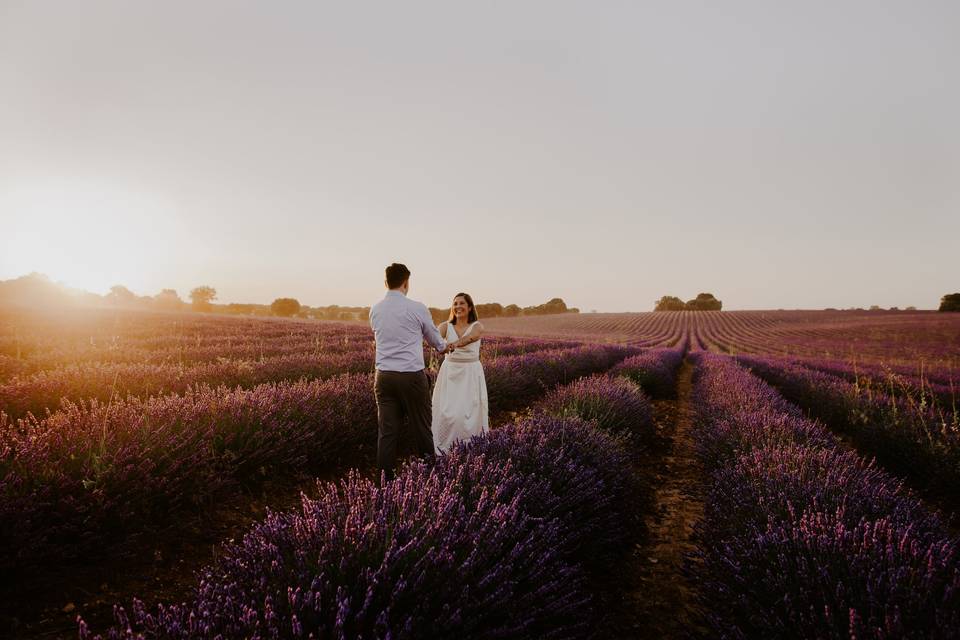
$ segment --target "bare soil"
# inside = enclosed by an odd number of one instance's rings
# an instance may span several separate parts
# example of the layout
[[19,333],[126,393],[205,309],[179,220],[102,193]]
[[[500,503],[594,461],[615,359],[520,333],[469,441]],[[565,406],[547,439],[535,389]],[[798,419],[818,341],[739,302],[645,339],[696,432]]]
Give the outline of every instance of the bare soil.
[[692,366],[685,362],[679,372],[676,399],[655,401],[655,419],[662,446],[651,451],[639,461],[636,471],[652,491],[652,506],[644,516],[646,533],[614,578],[622,583],[617,596],[602,604],[608,611],[597,637],[651,639],[664,639],[698,637],[706,634],[700,618],[696,587],[685,575],[684,566],[696,546],[692,538],[694,526],[703,514],[704,473],[693,448],[690,397],[692,386]]

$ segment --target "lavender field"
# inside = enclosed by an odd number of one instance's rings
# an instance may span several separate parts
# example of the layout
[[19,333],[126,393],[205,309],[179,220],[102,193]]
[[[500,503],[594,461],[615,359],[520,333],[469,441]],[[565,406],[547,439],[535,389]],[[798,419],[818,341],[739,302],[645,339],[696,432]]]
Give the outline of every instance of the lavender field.
[[[482,350],[493,430],[430,462],[409,458],[395,480],[381,485],[372,469],[376,435],[372,333],[362,324],[125,311],[77,311],[57,315],[6,309],[0,316],[0,631],[13,637],[147,638],[559,638],[622,637],[960,638],[960,493],[960,426],[957,415],[960,350],[960,321],[928,313],[881,314],[720,312],[558,316],[490,321]],[[439,357],[424,352],[433,372]]]

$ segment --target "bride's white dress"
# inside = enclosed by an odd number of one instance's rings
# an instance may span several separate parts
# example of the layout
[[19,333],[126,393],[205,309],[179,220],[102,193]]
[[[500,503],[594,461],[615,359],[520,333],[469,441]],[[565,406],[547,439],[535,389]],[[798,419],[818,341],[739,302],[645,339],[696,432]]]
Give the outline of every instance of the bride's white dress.
[[[488,399],[484,373],[479,357],[481,339],[446,355],[439,370],[432,396],[432,432],[436,449],[440,452],[447,451],[455,442],[468,439],[488,431]],[[444,338],[450,343],[459,338],[453,325],[448,322]],[[470,325],[464,335],[468,336],[474,325]]]

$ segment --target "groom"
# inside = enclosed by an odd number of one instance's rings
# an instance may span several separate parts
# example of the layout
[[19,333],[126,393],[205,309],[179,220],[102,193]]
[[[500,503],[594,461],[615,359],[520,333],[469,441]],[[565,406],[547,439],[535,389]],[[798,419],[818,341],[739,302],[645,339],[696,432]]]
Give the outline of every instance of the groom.
[[439,352],[447,351],[447,344],[438,331],[426,306],[408,298],[410,272],[404,264],[393,263],[385,269],[387,293],[384,298],[370,309],[370,323],[375,335],[376,351],[375,395],[378,409],[378,440],[377,465],[387,480],[392,479],[396,462],[397,442],[400,426],[404,416],[408,418],[417,454],[429,457],[435,452],[431,428],[432,416],[429,378],[425,372],[422,342],[424,338]]

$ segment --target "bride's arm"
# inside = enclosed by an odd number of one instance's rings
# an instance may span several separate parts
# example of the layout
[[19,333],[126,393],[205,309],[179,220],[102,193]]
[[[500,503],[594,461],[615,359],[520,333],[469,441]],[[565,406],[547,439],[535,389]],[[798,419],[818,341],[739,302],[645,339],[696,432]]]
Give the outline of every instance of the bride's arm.
[[453,343],[458,349],[478,340],[483,336],[483,326],[478,320],[469,328],[467,333],[461,338]]

